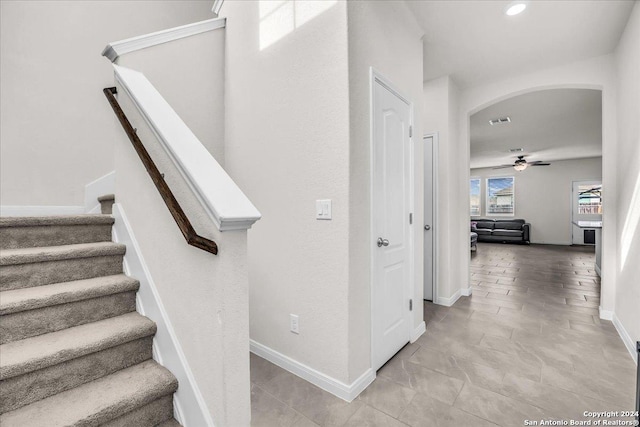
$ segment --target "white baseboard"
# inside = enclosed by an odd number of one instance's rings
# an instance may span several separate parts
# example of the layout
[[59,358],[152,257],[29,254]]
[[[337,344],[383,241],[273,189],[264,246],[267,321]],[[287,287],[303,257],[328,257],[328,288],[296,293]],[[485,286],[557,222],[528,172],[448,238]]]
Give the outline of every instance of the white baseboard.
[[595,267],[594,269],[600,278],[601,276],[602,278],[601,271],[600,267],[596,264],[595,263]]
[[85,210],[83,206],[5,206],[0,206],[0,216],[15,216],[19,217],[32,216],[46,216],[69,215],[76,215],[85,213]]
[[602,306],[600,306],[598,307],[599,311],[599,315],[600,319],[613,321],[613,318],[614,314],[612,311],[606,310],[603,309]]
[[615,314],[614,312],[612,321],[619,335],[630,353],[633,360],[638,364],[638,353],[636,349],[636,344],[626,330],[623,325]]
[[413,343],[419,339],[421,335],[425,333],[426,331],[426,324],[423,320],[414,330],[412,334],[410,342]]
[[462,295],[461,290],[457,290],[452,296],[448,298],[444,297],[439,297],[438,296],[436,304],[441,305],[448,307],[449,307],[455,304],[455,303],[461,296]]
[[113,194],[115,191],[115,171],[113,171],[93,181],[85,186],[85,195],[84,208],[86,213],[101,213],[100,203],[99,203],[97,198],[109,194]]
[[154,359],[171,371],[178,380],[180,386],[174,396],[174,416],[179,423],[186,427],[214,426],[214,422],[189,366],[155,286],[153,280],[122,206],[116,203],[113,207],[113,215],[115,219],[113,230],[114,241],[125,244],[127,248],[124,260],[124,272],[140,281],[140,287],[136,297],[136,304],[139,312],[154,321],[157,326],[157,331],[153,340],[153,351]]
[[334,395],[348,402],[352,401],[370,384],[376,379],[375,371],[370,368],[351,384],[347,384],[326,375],[316,370],[253,340],[250,340],[250,351],[255,354],[288,371]]
[[470,285],[469,287],[462,289],[461,290],[461,296],[471,296],[472,294],[472,289]]

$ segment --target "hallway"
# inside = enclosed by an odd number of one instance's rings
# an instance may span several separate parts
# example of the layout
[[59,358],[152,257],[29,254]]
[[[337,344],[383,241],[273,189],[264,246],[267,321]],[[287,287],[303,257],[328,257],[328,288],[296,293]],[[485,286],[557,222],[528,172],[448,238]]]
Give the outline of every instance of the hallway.
[[594,254],[589,248],[537,245],[527,246],[480,243],[471,260],[473,297],[463,297],[450,309],[425,302],[424,309],[427,332],[413,344],[408,345],[378,371],[377,379],[361,396],[349,404],[256,356],[251,354],[252,426],[311,426],[315,425],[378,426],[522,426],[525,420],[558,419],[591,419],[582,415],[586,411],[619,411],[633,409],[635,390],[635,365],[612,323],[598,318],[599,278],[593,270]]

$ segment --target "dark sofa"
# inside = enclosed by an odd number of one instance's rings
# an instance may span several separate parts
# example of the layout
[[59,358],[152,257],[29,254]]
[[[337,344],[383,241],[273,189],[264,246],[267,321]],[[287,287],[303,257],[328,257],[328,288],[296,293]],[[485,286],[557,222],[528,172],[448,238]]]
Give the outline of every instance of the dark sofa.
[[530,244],[530,224],[521,219],[479,219],[471,221],[471,231],[477,233],[479,242],[521,243],[526,244]]

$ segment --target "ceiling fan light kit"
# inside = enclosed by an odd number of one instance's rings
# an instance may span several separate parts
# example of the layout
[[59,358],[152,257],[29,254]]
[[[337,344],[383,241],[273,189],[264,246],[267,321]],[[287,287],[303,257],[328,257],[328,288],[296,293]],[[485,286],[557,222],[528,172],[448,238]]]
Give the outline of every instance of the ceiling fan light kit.
[[529,166],[549,166],[551,163],[540,161],[528,162],[524,159],[525,155],[518,156],[518,159],[512,164],[503,165],[492,168],[495,169],[500,169],[513,167],[515,170],[520,172],[525,170]]

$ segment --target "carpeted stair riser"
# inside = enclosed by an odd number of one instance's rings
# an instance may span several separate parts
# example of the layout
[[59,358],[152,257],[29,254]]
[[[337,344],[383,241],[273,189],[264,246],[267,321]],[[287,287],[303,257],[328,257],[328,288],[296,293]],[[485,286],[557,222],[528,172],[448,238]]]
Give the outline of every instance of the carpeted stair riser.
[[98,198],[98,202],[100,203],[101,211],[102,214],[106,214],[108,215],[112,214],[113,209],[113,205],[115,202],[115,196],[112,194],[108,194],[110,195],[105,195]]
[[129,413],[101,425],[101,427],[129,427],[133,426],[140,427],[154,427],[173,418],[173,399],[172,395],[167,395]]
[[104,424],[145,406],[163,397],[172,395],[178,388],[177,380],[171,373],[153,361],[149,360],[109,375],[12,411],[0,415],[0,426],[5,427],[43,426],[51,427],[64,426],[96,426]]
[[0,344],[6,343],[68,328],[136,311],[136,299],[135,292],[131,291],[78,301],[9,314],[3,315],[0,324]]
[[147,318],[133,312],[112,318],[90,323],[59,331],[5,344],[0,347],[0,354],[2,354],[2,364],[0,368],[0,380],[7,379],[68,361],[138,339],[154,335],[157,329],[156,324]]
[[0,291],[30,287],[75,280],[85,279],[122,273],[122,254],[113,256],[105,256],[44,262],[29,264],[8,265],[0,267]]
[[61,225],[22,227],[8,227],[0,228],[0,249],[7,249],[56,246],[74,244],[100,242],[111,241],[112,237],[111,232],[111,224],[100,224],[98,225],[89,224],[85,225]]
[[73,388],[145,361],[151,359],[153,337],[149,336],[83,356],[52,366],[0,381],[0,414],[6,412],[14,410],[31,403]]
[[[109,215],[74,215],[56,217],[0,218],[0,389],[0,426],[41,426],[180,427],[173,417],[173,394],[178,388],[176,377],[152,360],[153,337],[157,329],[155,323],[136,312],[136,294],[140,282],[124,275],[122,267],[126,246],[111,242],[111,228],[115,220]],[[103,213],[110,213],[114,200],[113,194],[100,197]]]

